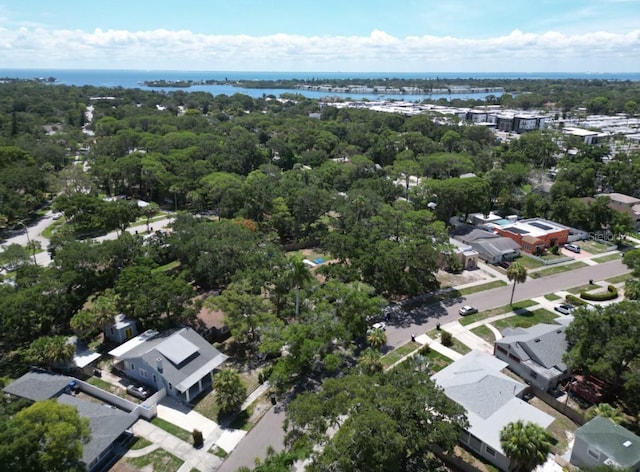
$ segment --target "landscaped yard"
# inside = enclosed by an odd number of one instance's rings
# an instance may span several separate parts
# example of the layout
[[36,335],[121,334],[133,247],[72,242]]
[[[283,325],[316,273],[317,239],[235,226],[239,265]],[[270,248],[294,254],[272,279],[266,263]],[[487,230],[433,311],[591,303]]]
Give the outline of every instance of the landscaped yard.
[[488,310],[472,315],[466,316],[458,320],[461,325],[465,326],[481,320],[508,313],[515,310],[527,308],[536,305],[536,302],[529,300],[524,300],[519,302],[514,303],[513,306],[509,305],[505,305],[494,309]]
[[453,360],[438,352],[431,349],[427,354],[423,354],[429,363],[429,367],[432,372],[437,372],[441,370],[451,364]]
[[531,257],[527,255],[521,255],[521,257],[517,258],[516,261],[522,264],[529,270],[539,268],[544,266],[545,264],[541,261],[535,258]]
[[538,278],[557,274],[588,266],[587,264],[580,261],[576,261],[576,262],[548,267],[535,272],[529,273],[529,277],[534,278]]
[[175,472],[182,466],[183,461],[170,453],[163,449],[157,449],[154,451],[141,457],[133,458],[126,458],[125,463],[134,466],[137,470],[141,470],[150,465],[153,472]]
[[537,324],[543,323],[552,324],[558,316],[558,314],[542,308],[532,311],[526,310],[514,316],[498,320],[492,323],[499,331],[503,331],[506,328],[514,328],[518,327],[527,328]]
[[563,298],[554,293],[544,294],[544,298],[550,301],[555,301],[560,299]]
[[401,346],[400,346],[384,356],[380,358],[382,364],[385,369],[389,368],[393,364],[420,347],[419,343],[411,341]]
[[135,437],[129,449],[136,450],[142,449],[153,444],[152,442],[145,438],[141,437]]
[[567,290],[570,293],[576,295],[583,291],[590,291],[601,288],[601,286],[596,284],[585,284],[580,286],[571,288]]

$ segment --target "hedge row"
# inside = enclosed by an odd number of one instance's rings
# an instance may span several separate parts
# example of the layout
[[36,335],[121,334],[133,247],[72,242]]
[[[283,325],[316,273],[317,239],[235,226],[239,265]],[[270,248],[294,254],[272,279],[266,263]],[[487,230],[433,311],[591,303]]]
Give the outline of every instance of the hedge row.
[[585,300],[598,301],[603,301],[610,300],[614,299],[618,297],[618,292],[616,288],[612,285],[608,285],[607,292],[590,293],[586,291],[582,291],[579,297]]

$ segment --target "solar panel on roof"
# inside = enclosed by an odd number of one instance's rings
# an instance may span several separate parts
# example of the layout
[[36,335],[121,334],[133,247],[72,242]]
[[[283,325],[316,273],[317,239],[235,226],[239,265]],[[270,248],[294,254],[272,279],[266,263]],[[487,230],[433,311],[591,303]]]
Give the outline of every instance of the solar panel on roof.
[[513,233],[522,234],[529,234],[529,232],[521,228],[515,227],[509,227],[508,230],[509,231]]
[[546,231],[554,229],[550,226],[539,222],[529,222],[530,225]]

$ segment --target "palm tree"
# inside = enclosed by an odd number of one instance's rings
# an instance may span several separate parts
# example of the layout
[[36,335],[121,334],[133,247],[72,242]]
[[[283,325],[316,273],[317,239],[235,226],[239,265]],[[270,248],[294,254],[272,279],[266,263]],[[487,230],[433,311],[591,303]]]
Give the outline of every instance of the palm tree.
[[299,314],[300,306],[300,290],[309,284],[313,280],[313,276],[301,257],[297,255],[289,256],[287,263],[286,277],[291,287],[295,289],[296,298],[295,299],[295,312],[296,318]]
[[636,300],[640,299],[640,279],[635,278],[631,278],[625,282],[624,293],[626,299],[631,300]]
[[379,352],[373,349],[369,348],[363,351],[358,361],[358,364],[362,372],[369,375],[379,372],[383,371],[383,366],[380,360],[381,356]]
[[516,284],[525,282],[527,277],[527,270],[525,266],[521,263],[517,262],[513,262],[507,269],[507,276],[510,281],[513,281],[513,286],[511,296],[510,305],[513,305],[513,300],[515,289]]
[[387,342],[387,338],[386,333],[382,328],[374,328],[369,331],[367,335],[367,341],[372,348],[378,350],[385,346]]
[[246,388],[241,379],[238,373],[230,369],[226,369],[217,373],[214,378],[213,387],[216,393],[216,400],[219,405],[221,414],[228,414],[236,411],[239,409],[246,397]]
[[600,403],[587,410],[587,417],[591,419],[597,416],[610,419],[612,421],[619,424],[624,418],[619,409],[607,403]]
[[150,228],[149,223],[150,219],[158,213],[160,209],[158,204],[154,202],[151,202],[142,208],[142,212],[145,217],[146,217],[146,221],[147,233],[150,233]]
[[500,433],[500,442],[505,455],[509,458],[510,462],[509,470],[512,472],[530,472],[545,462],[552,446],[553,437],[543,428],[536,423],[519,421],[507,424]]

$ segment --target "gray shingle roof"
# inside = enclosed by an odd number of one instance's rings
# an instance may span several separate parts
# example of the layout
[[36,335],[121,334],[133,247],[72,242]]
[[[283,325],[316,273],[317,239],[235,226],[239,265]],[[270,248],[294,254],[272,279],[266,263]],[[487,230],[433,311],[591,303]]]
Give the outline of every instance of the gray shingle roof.
[[83,446],[83,453],[82,460],[86,465],[90,464],[122,434],[126,430],[137,420],[136,416],[129,414],[117,409],[110,408],[105,405],[84,400],[67,394],[63,394],[57,399],[60,403],[69,405],[76,408],[81,417],[88,418],[90,423],[91,437],[89,442]]
[[608,419],[598,416],[582,426],[575,431],[575,436],[583,439],[592,448],[597,449],[613,460],[621,467],[630,467],[634,466],[640,462],[640,438],[631,432]]
[[39,371],[31,371],[19,378],[9,385],[3,388],[3,391],[10,394],[35,401],[47,400],[60,394],[74,379],[71,377]]
[[530,360],[548,370],[556,369],[562,372],[566,370],[567,367],[562,358],[568,347],[564,332],[567,327],[553,324],[539,324],[528,328],[508,329],[503,332],[504,337],[495,343],[504,346],[509,346],[513,352],[515,352],[522,361]]
[[[162,377],[180,391],[185,391],[200,380],[207,373],[212,371],[224,362],[228,357],[217,350],[191,328],[184,328],[160,333],[143,333],[144,340],[140,342],[135,338],[110,352],[115,357],[119,359],[143,358],[148,365],[155,369],[159,360],[162,364]],[[131,348],[127,349],[128,344]]]

